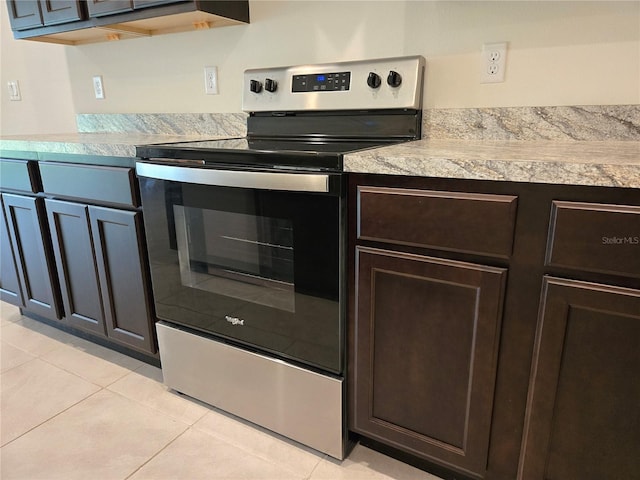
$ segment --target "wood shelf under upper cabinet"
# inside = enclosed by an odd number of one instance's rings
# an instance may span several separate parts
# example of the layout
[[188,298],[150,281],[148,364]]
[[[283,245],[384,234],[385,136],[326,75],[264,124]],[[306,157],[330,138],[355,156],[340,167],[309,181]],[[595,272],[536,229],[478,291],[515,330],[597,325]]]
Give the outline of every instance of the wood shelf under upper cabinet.
[[249,23],[249,12],[248,1],[184,1],[134,10],[129,12],[90,18],[85,20],[18,31],[14,31],[14,38],[69,45],[78,45],[181,32]]

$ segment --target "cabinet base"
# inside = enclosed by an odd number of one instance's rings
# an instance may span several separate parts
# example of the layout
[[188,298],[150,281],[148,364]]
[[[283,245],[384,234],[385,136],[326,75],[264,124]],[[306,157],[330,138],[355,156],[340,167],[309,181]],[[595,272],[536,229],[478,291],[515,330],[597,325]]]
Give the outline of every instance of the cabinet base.
[[410,465],[439,477],[444,480],[477,480],[472,477],[466,476],[460,473],[449,470],[439,465],[415,456],[403,451],[367,437],[359,436],[358,440],[361,445],[389,456]]
[[160,359],[158,354],[148,354],[131,349],[114,342],[107,338],[100,337],[76,328],[71,327],[58,321],[49,319],[24,309],[20,308],[21,315],[46,324],[80,338],[82,338],[91,342],[118,352],[154,366],[160,367]]

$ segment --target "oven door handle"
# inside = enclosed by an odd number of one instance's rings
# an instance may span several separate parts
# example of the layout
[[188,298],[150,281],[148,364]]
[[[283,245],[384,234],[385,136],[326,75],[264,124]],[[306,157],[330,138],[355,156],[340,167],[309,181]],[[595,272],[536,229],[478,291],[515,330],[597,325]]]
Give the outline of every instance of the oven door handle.
[[294,192],[315,192],[326,193],[330,192],[330,175],[326,174],[247,171],[225,170],[168,165],[161,165],[149,163],[139,162],[136,165],[136,172],[138,176],[156,179],[203,185],[287,191]]

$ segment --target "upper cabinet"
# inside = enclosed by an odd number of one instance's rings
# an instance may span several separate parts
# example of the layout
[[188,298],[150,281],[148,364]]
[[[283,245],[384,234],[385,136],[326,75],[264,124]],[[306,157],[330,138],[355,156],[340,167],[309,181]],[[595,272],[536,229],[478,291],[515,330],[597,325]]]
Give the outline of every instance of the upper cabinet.
[[148,7],[184,2],[188,0],[86,0],[89,16],[94,17],[98,17],[106,15],[111,15],[130,11]]
[[31,1],[9,0],[7,2],[8,13],[12,31],[18,31],[40,27],[44,25],[41,13],[39,1]]
[[188,0],[7,0],[8,13],[15,39],[26,39],[70,45],[76,45],[195,30],[238,24],[249,23],[249,9],[248,0],[228,1]]
[[133,0],[88,0],[86,1],[90,17],[97,17],[125,12],[133,10]]
[[[39,0],[42,17],[44,25],[54,25],[87,19],[85,3],[78,0]],[[30,3],[27,2],[12,0],[15,3]]]

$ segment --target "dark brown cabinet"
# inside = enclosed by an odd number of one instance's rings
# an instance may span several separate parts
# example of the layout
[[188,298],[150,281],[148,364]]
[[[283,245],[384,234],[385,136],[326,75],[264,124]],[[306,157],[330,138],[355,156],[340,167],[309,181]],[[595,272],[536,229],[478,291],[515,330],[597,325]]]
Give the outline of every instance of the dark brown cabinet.
[[[64,321],[73,326],[108,338],[131,348],[153,354],[157,351],[154,333],[154,320],[144,247],[141,212],[59,200],[47,199],[46,204],[65,310]],[[137,203],[133,173],[131,168],[80,165],[50,162],[40,162],[40,170],[45,193],[57,196],[134,208]],[[68,183],[67,178],[74,178],[78,183]]]
[[62,317],[62,313],[57,286],[55,264],[50,253],[50,247],[49,234],[44,210],[43,199],[2,193],[2,202],[7,223],[8,231],[24,302],[25,309],[52,320],[58,320]]
[[8,12],[15,39],[33,39],[39,41],[68,45],[72,45],[119,40],[201,29],[249,23],[249,4],[247,0],[222,1],[214,0],[7,0]]
[[[353,261],[355,265],[353,306],[350,310],[350,429],[368,438],[475,478],[483,478],[487,468],[497,369],[497,360],[507,275],[508,259],[512,256],[518,197],[512,196],[360,184],[355,180],[350,189],[353,200],[351,207]],[[471,256],[477,261],[461,261]]]
[[[554,200],[551,204],[549,236],[545,260],[549,273],[544,278],[539,312],[518,478],[522,480],[541,480],[546,478],[595,480],[605,478],[636,478],[640,471],[640,290],[627,285],[637,286],[640,275],[640,206],[619,204]],[[575,279],[580,277],[594,279],[586,281]]]
[[7,0],[7,9],[12,30],[26,30],[38,27],[53,25],[82,20],[86,18],[86,3],[79,0]]
[[189,1],[187,0],[133,0],[134,9],[144,8],[153,6],[164,5],[173,3],[177,3],[183,1]]
[[44,25],[53,25],[76,21],[82,20],[86,18],[86,7],[85,3],[78,0],[39,0],[43,19]]
[[2,158],[0,162],[0,186],[3,190],[0,211],[0,298],[22,308],[32,309],[51,319],[57,319],[61,313],[57,285],[51,283],[55,268],[49,245],[47,241],[46,223],[41,207],[42,199],[34,198],[40,188],[36,161],[6,159]]
[[15,258],[8,231],[3,205],[0,197],[0,300],[7,302],[20,307],[24,307],[24,302],[17,272],[17,267],[15,262]]
[[108,337],[124,344],[151,353],[157,352],[154,336],[154,320],[151,308],[151,297],[143,245],[142,221],[140,212],[132,212],[100,207],[89,206],[89,215],[93,242],[97,262]]
[[143,8],[151,7],[170,4],[189,0],[87,0],[87,5],[90,16],[97,17],[116,14]]
[[468,472],[482,475],[486,468],[496,369],[496,353],[498,345],[506,269],[363,247],[358,247],[356,252],[357,272],[357,289],[355,355],[355,418],[351,419],[353,429],[370,437]]
[[358,174],[349,174],[349,252],[348,359],[349,428],[365,443],[446,478],[513,480],[636,478],[640,469],[640,257],[640,190]]
[[89,16],[96,17],[115,14],[133,10],[133,0],[87,0],[87,4]]
[[7,0],[7,8],[10,24],[13,31],[18,31],[44,26],[39,0]]
[[561,201],[553,201],[551,206],[550,235],[545,264],[551,267],[570,269],[575,271],[590,272],[619,275],[627,277],[640,278],[640,206]]
[[522,453],[518,478],[524,480],[540,480],[550,478],[592,480],[637,478],[640,472],[640,314],[640,290],[550,277],[545,277],[534,355]]
[[45,203],[50,227],[54,254],[58,268],[58,278],[61,290],[65,313],[64,321],[75,327],[90,331],[102,335],[106,335],[98,275],[98,269],[89,224],[89,211],[86,205],[47,199]]

